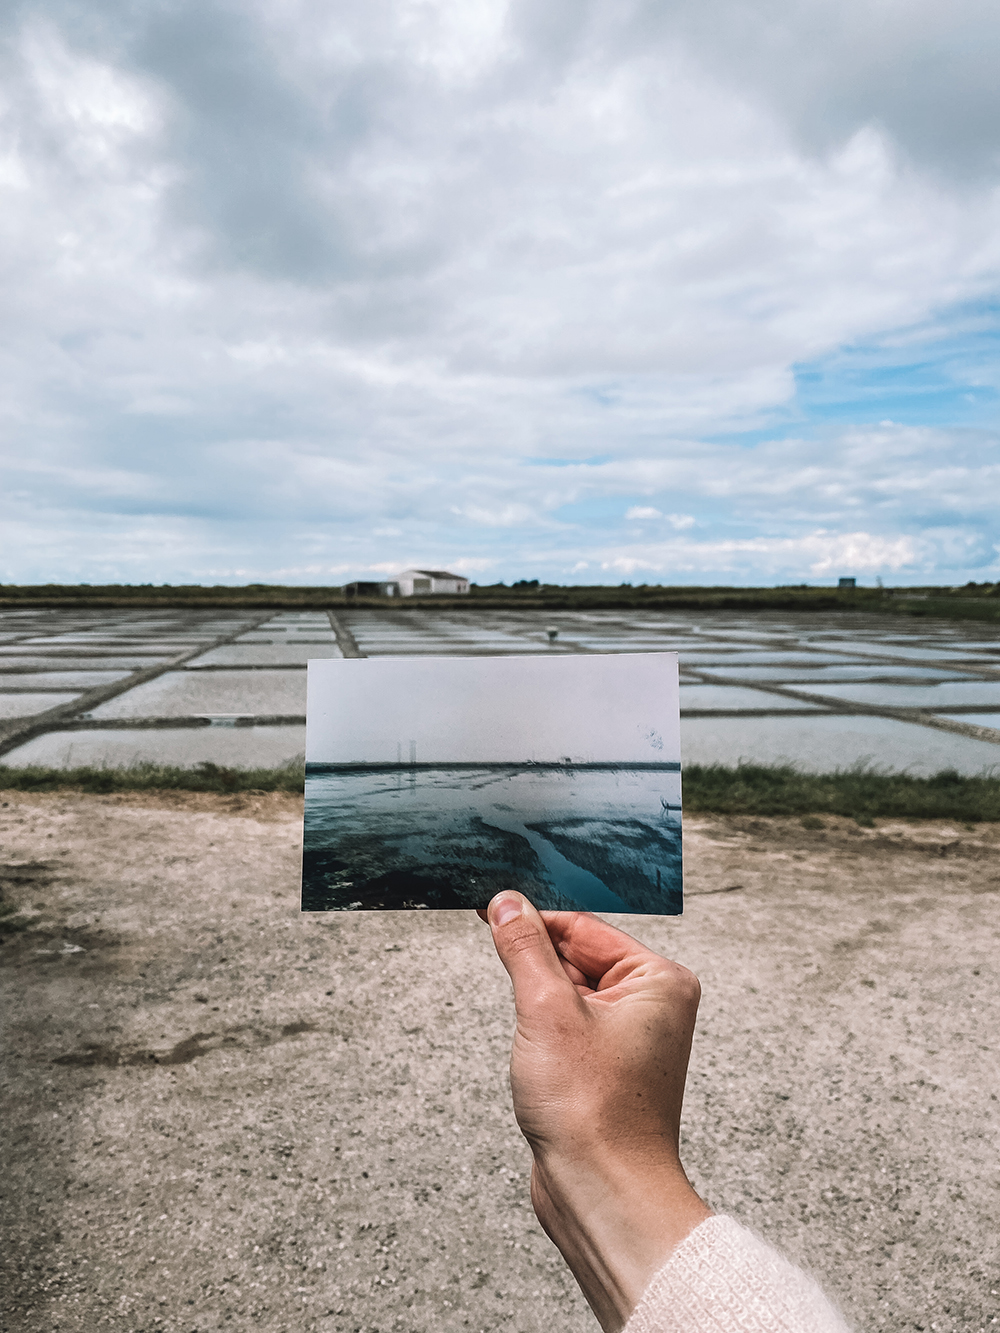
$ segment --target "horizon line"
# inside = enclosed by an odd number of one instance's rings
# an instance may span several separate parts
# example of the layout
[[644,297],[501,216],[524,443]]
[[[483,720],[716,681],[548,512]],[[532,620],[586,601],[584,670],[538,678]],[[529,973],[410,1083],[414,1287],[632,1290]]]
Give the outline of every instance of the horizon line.
[[401,772],[458,770],[475,770],[487,768],[502,768],[528,771],[535,770],[574,771],[624,771],[628,770],[674,772],[681,772],[681,761],[654,762],[604,761],[600,762],[520,761],[487,760],[479,761],[390,762],[376,761],[370,762],[357,760],[347,762],[325,761],[307,761],[305,766],[306,774],[325,772]]

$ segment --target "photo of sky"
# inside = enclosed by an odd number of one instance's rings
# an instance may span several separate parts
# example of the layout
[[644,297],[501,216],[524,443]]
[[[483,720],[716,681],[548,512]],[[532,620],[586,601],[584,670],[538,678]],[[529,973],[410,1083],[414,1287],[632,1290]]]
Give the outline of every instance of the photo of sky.
[[667,652],[544,657],[336,659],[310,660],[308,671],[306,764],[577,764],[680,764],[680,744],[677,654]]
[[901,585],[1000,578],[998,417],[1000,254],[1000,12],[979,0],[872,0],[524,3],[520,0],[372,0],[364,5],[156,0],[26,0],[7,11],[0,105],[4,381],[1,582],[341,583],[416,566],[451,569],[484,584],[527,577],[562,583],[829,583],[844,574]]

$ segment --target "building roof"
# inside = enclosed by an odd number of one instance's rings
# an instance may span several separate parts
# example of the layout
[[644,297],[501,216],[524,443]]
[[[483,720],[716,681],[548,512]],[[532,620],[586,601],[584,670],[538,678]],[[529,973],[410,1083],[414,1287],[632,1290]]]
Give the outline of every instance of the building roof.
[[427,577],[438,579],[462,580],[465,576],[458,575],[445,571],[437,570],[415,569],[410,572]]

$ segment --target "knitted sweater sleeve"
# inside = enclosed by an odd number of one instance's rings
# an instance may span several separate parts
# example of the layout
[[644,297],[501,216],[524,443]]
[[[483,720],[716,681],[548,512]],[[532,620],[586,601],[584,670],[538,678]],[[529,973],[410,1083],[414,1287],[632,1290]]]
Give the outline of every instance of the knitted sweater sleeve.
[[627,1323],[624,1333],[848,1333],[848,1327],[813,1279],[748,1230],[726,1216],[712,1216],[690,1233],[656,1274]]

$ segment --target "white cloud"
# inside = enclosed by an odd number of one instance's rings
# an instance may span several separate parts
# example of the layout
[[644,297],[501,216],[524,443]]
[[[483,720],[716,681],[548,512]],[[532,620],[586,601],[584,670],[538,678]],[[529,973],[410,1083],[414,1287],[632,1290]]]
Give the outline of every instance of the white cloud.
[[762,538],[697,542],[678,540],[608,549],[602,553],[601,569],[630,576],[639,571],[657,575],[665,581],[686,581],[683,576],[702,571],[737,584],[746,582],[745,571],[749,567],[762,571],[768,579],[780,582],[807,575],[818,580],[843,575],[920,575],[937,566],[943,544],[936,534],[924,534],[918,537],[886,537],[867,532],[833,533],[820,530],[794,538]]
[[493,506],[470,504],[463,507],[451,506],[451,513],[476,525],[481,525],[488,528],[509,528],[533,526],[542,521],[537,508],[526,504],[512,502]]
[[[1000,268],[1000,121],[994,59],[1000,16],[977,0],[903,6],[774,1],[763,11],[727,0],[541,7],[515,2],[369,4],[335,12],[313,0],[132,8],[101,0],[102,23],[82,22],[92,8],[33,0],[7,60],[0,117],[0,242],[8,259],[1,327],[7,393],[0,410],[8,467],[0,508],[9,534],[3,578],[212,578],[219,569],[368,570],[391,550],[516,576],[543,569],[580,576],[655,556],[656,546],[632,549],[628,523],[693,536],[664,546],[663,569],[750,579],[833,571],[850,556],[860,568],[953,581],[995,563],[996,437],[939,426],[867,425],[863,400],[850,427],[799,419],[793,368],[874,337],[901,356],[908,339],[932,360],[945,312],[996,293]],[[997,386],[989,368],[963,373],[971,388]],[[784,413],[798,438],[767,438]],[[724,442],[746,429],[758,444]]]
[[644,521],[665,520],[675,531],[683,531],[689,529],[695,525],[696,519],[692,515],[676,513],[664,514],[659,510],[651,506],[643,506],[631,506],[626,512],[625,517],[626,521]]

